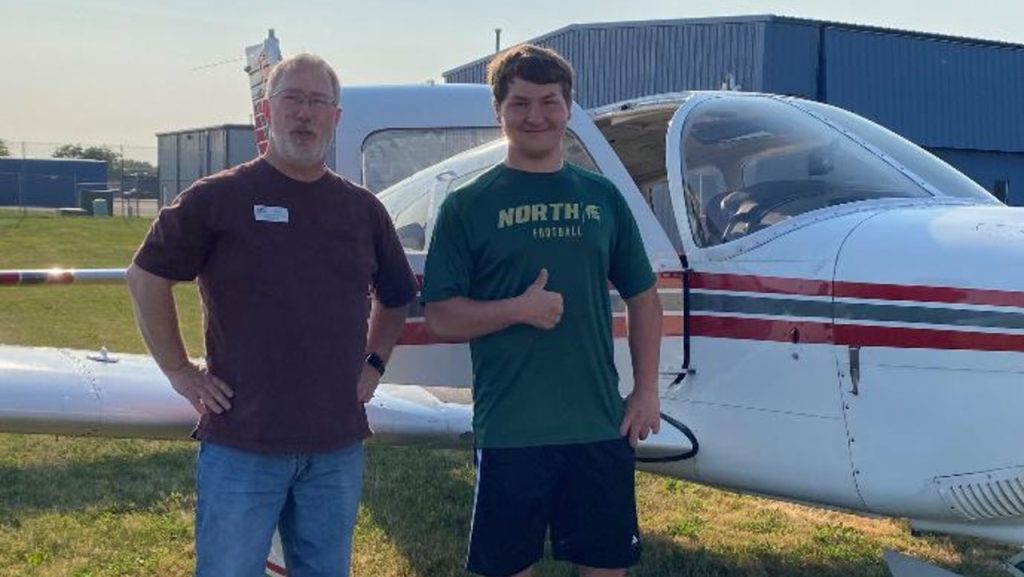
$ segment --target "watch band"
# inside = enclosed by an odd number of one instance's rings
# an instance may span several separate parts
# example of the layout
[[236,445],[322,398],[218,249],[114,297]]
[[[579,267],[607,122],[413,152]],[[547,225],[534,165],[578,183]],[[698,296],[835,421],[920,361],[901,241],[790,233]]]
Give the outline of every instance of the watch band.
[[380,357],[377,353],[371,352],[366,355],[365,359],[365,363],[376,370],[382,377],[386,368],[386,364],[382,357]]

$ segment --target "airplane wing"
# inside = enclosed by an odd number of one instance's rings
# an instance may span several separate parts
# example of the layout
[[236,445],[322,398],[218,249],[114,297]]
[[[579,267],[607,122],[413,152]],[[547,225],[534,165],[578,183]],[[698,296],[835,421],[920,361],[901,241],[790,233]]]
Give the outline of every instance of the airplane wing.
[[[47,348],[0,346],[0,432],[156,439],[186,439],[195,426],[197,417],[192,406],[174,391],[151,357],[143,355]],[[401,386],[382,384],[367,406],[368,417],[377,442],[469,448],[471,439],[472,413],[468,391],[433,387]]]
[[[144,355],[36,347],[0,346],[0,432],[156,439],[186,439],[196,424],[196,414],[188,402],[176,394],[151,357]],[[382,384],[366,407],[374,442],[399,445],[423,445],[470,449],[472,437],[472,410],[470,392],[460,382],[465,379],[457,371],[445,372],[457,381],[454,388],[434,381],[427,386],[416,385],[416,367],[429,363],[468,364],[449,343],[439,343],[418,347],[422,352],[399,359],[393,371],[399,376],[399,384]],[[0,270],[0,286],[94,284],[122,284],[125,277],[125,269],[51,269]],[[685,425],[663,414],[660,432],[643,440],[637,450],[638,461],[652,464],[688,458],[698,451],[697,440]]]
[[[196,414],[191,405],[174,391],[151,357],[144,355],[38,347],[0,346],[0,432],[156,439],[186,439],[196,424]],[[433,447],[470,448],[472,439],[472,409],[469,389],[382,384],[366,407],[374,442],[397,445],[424,445]],[[637,455],[642,460],[661,460],[693,450],[695,445],[671,418],[666,416],[660,433],[641,443]]]

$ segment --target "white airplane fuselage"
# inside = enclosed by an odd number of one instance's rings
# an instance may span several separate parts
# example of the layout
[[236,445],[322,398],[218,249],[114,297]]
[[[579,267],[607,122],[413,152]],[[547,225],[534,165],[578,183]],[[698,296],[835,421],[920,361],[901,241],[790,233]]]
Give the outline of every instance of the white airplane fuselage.
[[[659,385],[664,416],[686,426],[700,444],[695,456],[639,466],[649,471],[746,492],[888,516],[908,517],[917,528],[979,536],[1024,545],[1024,421],[1019,414],[1024,384],[1024,210],[1006,207],[939,169],[917,148],[892,151],[857,133],[858,123],[794,100],[764,95],[696,93],[644,99],[588,113],[575,105],[569,129],[578,156],[615,183],[633,212],[655,271],[665,314]],[[350,179],[362,182],[374,159],[365,153],[369,141],[380,150],[382,136],[434,135],[446,146],[445,131],[495,129],[487,88],[465,86],[346,88],[344,120],[337,134],[335,166]],[[421,310],[415,306],[386,374],[391,387],[370,414],[378,430],[399,440],[427,436],[464,438],[469,421],[448,404],[414,399],[415,386],[470,387],[472,377],[467,344],[440,343],[425,330]],[[422,273],[435,211],[449,190],[504,156],[501,141],[463,153],[423,169],[382,192],[417,275]],[[57,405],[41,420],[37,385],[16,387],[27,378],[50,379],[45,369],[55,352],[0,347],[0,398],[18,389],[22,405],[0,402],[0,429],[39,433],[65,426]],[[123,395],[140,395],[100,424],[126,420],[106,434],[157,436],[180,430],[192,417],[169,389],[142,393],[125,385]],[[623,394],[632,388],[624,308],[614,295],[615,355]],[[649,455],[678,455],[696,448],[680,430],[665,421]],[[147,373],[147,382],[160,383],[160,375],[131,361],[118,368],[95,365],[90,378]],[[424,412],[416,422],[403,412],[410,402]],[[808,127],[789,133],[795,118]],[[81,397],[98,398],[99,385]],[[878,171],[878,179],[861,179],[868,171]]]
[[[933,194],[916,197],[878,197],[811,209],[708,247],[696,244],[684,191],[688,185],[678,160],[685,155],[686,119],[706,101],[772,98],[755,95],[703,94],[688,97],[677,111],[671,97],[647,99],[634,107],[612,106],[589,115],[576,108],[568,130],[586,147],[595,169],[616,182],[632,209],[659,280],[665,319],[660,384],[663,413],[689,427],[701,446],[693,459],[641,465],[646,470],[752,493],[911,519],[915,527],[982,536],[1024,545],[1024,421],[1016,414],[1024,393],[1024,213],[989,199],[948,195],[890,157],[884,164]],[[393,382],[468,386],[471,379],[467,346],[436,343],[420,328],[423,318],[414,312],[408,337],[395,356]],[[679,237],[675,247],[637,171],[627,168],[630,151],[614,131],[632,122],[649,124],[666,102],[673,102],[673,121],[660,125],[665,172],[668,188]],[[501,158],[501,146],[451,161],[417,175],[436,182],[425,231],[447,183]],[[633,387],[623,318],[616,324],[615,351],[623,395]],[[775,143],[747,156],[758,161],[789,144]],[[409,258],[419,275],[425,253],[412,252]],[[854,138],[855,145],[877,155],[870,143]],[[612,304],[616,318],[625,315]]]

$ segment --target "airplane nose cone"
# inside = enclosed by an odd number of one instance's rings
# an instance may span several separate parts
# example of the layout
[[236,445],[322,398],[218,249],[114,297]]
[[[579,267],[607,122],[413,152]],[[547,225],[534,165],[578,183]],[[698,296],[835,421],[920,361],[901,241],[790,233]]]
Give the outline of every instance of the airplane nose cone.
[[850,449],[860,493],[869,509],[911,517],[916,526],[1020,542],[1024,537],[1020,523],[1024,502],[1007,500],[1021,481],[1024,462],[1019,443],[1024,433],[1019,407],[1024,390],[1024,254],[1024,209],[982,206],[931,206],[892,208],[870,216],[851,231],[838,254],[834,278],[834,330],[845,416],[851,435]]

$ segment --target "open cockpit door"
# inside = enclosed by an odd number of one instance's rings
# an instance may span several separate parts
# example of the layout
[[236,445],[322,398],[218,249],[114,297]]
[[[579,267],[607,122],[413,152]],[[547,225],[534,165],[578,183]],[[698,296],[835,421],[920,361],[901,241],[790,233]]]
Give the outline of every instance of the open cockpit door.
[[591,117],[647,203],[676,253],[682,255],[684,251],[669,190],[665,160],[666,133],[671,119],[678,108],[690,97],[690,93],[674,93],[655,96],[609,105],[591,111]]

